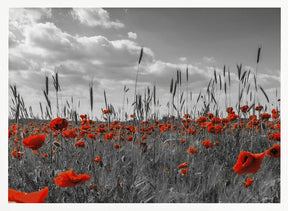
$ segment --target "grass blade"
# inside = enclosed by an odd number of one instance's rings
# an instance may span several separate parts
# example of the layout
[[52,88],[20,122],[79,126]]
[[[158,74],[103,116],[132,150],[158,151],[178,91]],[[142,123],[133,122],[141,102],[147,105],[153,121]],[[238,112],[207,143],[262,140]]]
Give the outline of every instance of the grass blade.
[[173,89],[173,78],[171,79],[170,88],[170,92],[172,95]]
[[108,107],[107,102],[106,93],[104,89],[104,98],[106,110]]
[[141,47],[140,56],[139,55],[138,65],[141,63],[143,55],[143,47]]
[[258,47],[257,58],[257,64],[258,64],[260,60],[261,48],[262,47]]
[[214,79],[217,85],[217,80],[216,71],[214,68]]
[[269,103],[269,99],[268,96],[262,87],[259,85],[260,90],[261,90],[265,97],[268,103]]

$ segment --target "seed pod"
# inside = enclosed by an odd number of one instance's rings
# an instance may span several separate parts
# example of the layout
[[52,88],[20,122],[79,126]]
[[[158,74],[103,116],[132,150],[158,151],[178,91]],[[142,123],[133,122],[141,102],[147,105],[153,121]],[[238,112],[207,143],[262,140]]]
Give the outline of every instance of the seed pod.
[[61,147],[60,143],[55,141],[54,140],[53,145],[57,147]]

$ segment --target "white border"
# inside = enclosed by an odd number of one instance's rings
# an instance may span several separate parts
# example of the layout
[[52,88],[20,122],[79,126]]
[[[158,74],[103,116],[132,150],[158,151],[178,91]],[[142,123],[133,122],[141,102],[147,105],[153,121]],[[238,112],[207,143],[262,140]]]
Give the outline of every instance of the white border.
[[[288,210],[288,185],[287,180],[288,174],[287,170],[288,166],[287,159],[287,128],[287,106],[288,108],[287,93],[288,66],[287,63],[287,39],[288,1],[282,0],[253,0],[232,1],[226,0],[219,1],[213,0],[192,1],[184,0],[158,0],[157,2],[152,0],[147,1],[107,0],[52,0],[14,0],[7,2],[1,2],[0,12],[1,30],[0,37],[1,43],[0,47],[1,51],[0,64],[1,70],[0,84],[1,88],[0,95],[0,114],[1,120],[0,125],[1,147],[0,145],[1,163],[1,189],[0,193],[1,207],[5,210],[32,210],[36,209],[47,210],[58,210],[67,208],[71,211],[82,209],[89,210],[105,210],[109,209],[126,210],[148,210],[152,209],[163,210],[161,209],[170,210],[180,209],[187,210],[237,210],[241,211],[246,210],[252,210],[271,211],[272,209],[283,210]],[[8,146],[7,142],[8,114],[8,25],[9,9],[14,7],[108,7],[119,7],[123,8],[136,7],[191,7],[195,8],[200,7],[225,7],[281,7],[281,109],[282,128],[285,128],[282,132],[281,170],[281,204],[143,204],[52,204],[8,204],[7,200],[8,196],[7,190],[8,184]]]

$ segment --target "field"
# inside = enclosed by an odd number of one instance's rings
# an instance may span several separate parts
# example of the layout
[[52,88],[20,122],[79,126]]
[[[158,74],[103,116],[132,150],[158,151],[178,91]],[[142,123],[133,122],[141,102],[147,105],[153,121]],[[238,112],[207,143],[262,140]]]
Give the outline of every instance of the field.
[[[171,80],[170,91],[172,100],[168,102],[169,114],[160,118],[157,113],[156,87],[148,88],[143,95],[137,93],[137,72],[135,84],[134,112],[129,114],[123,109],[120,115],[112,105],[107,103],[105,91],[104,96],[105,107],[102,111],[102,119],[89,118],[88,114],[80,114],[75,110],[69,109],[69,103],[63,108],[59,108],[58,102],[59,82],[57,71],[53,77],[54,86],[57,99],[57,115],[52,115],[48,91],[48,76],[46,76],[46,88],[43,92],[47,102],[46,109],[42,110],[41,118],[32,117],[25,107],[24,99],[20,97],[15,86],[10,85],[12,96],[11,113],[13,117],[9,121],[9,201],[29,202],[66,203],[235,203],[280,203],[280,100],[275,103],[275,108],[269,107],[269,98],[261,86],[257,82],[257,72],[244,71],[241,65],[237,65],[239,84],[239,97],[234,108],[228,106],[230,82],[230,73],[224,68],[223,73],[215,72],[209,83],[206,92],[199,93],[196,105],[190,107],[184,103],[188,101],[188,84],[186,91],[185,83],[181,76],[181,71],[177,71],[177,78]],[[218,107],[220,93],[225,96],[226,108],[222,109]],[[91,113],[93,109],[93,86],[89,88]],[[268,105],[260,105],[258,98],[263,96]],[[142,48],[138,62],[140,66],[143,53]],[[21,192],[30,193],[42,190],[29,196]],[[261,49],[258,49],[258,64]],[[186,83],[189,83],[187,68]],[[128,91],[124,86],[124,94]]]

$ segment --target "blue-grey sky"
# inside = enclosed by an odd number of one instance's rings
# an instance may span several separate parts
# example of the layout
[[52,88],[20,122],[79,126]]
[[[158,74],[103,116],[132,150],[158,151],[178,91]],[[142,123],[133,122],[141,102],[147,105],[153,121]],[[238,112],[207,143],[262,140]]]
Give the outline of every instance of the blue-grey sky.
[[[9,84],[16,84],[27,105],[31,105],[35,113],[39,112],[39,101],[45,104],[45,99],[42,92],[45,74],[50,76],[50,99],[55,102],[51,76],[56,66],[59,71],[60,81],[62,88],[60,95],[60,105],[64,105],[66,100],[73,96],[76,101],[80,100],[81,104],[78,112],[89,113],[89,81],[94,80],[95,115],[100,115],[100,108],[104,108],[103,89],[107,92],[108,101],[118,107],[122,106],[123,96],[123,85],[129,86],[130,105],[132,100],[137,64],[140,48],[144,46],[144,54],[139,77],[139,93],[143,92],[143,88],[156,83],[158,96],[162,105],[161,110],[165,112],[166,104],[169,99],[169,89],[171,77],[175,76],[176,69],[181,69],[184,74],[187,64],[189,68],[189,91],[193,91],[193,100],[197,97],[200,90],[207,86],[214,68],[220,73],[224,65],[228,65],[232,73],[232,79],[236,79],[236,64],[242,63],[245,70],[255,70],[258,45],[262,47],[261,59],[258,69],[258,81],[272,99],[275,94],[275,89],[280,89],[280,9],[212,9],[206,8],[182,9],[122,8],[104,9],[97,8],[81,9],[10,9],[9,14]],[[231,86],[232,98],[237,93],[236,86]],[[265,97],[261,95],[260,100]]]

